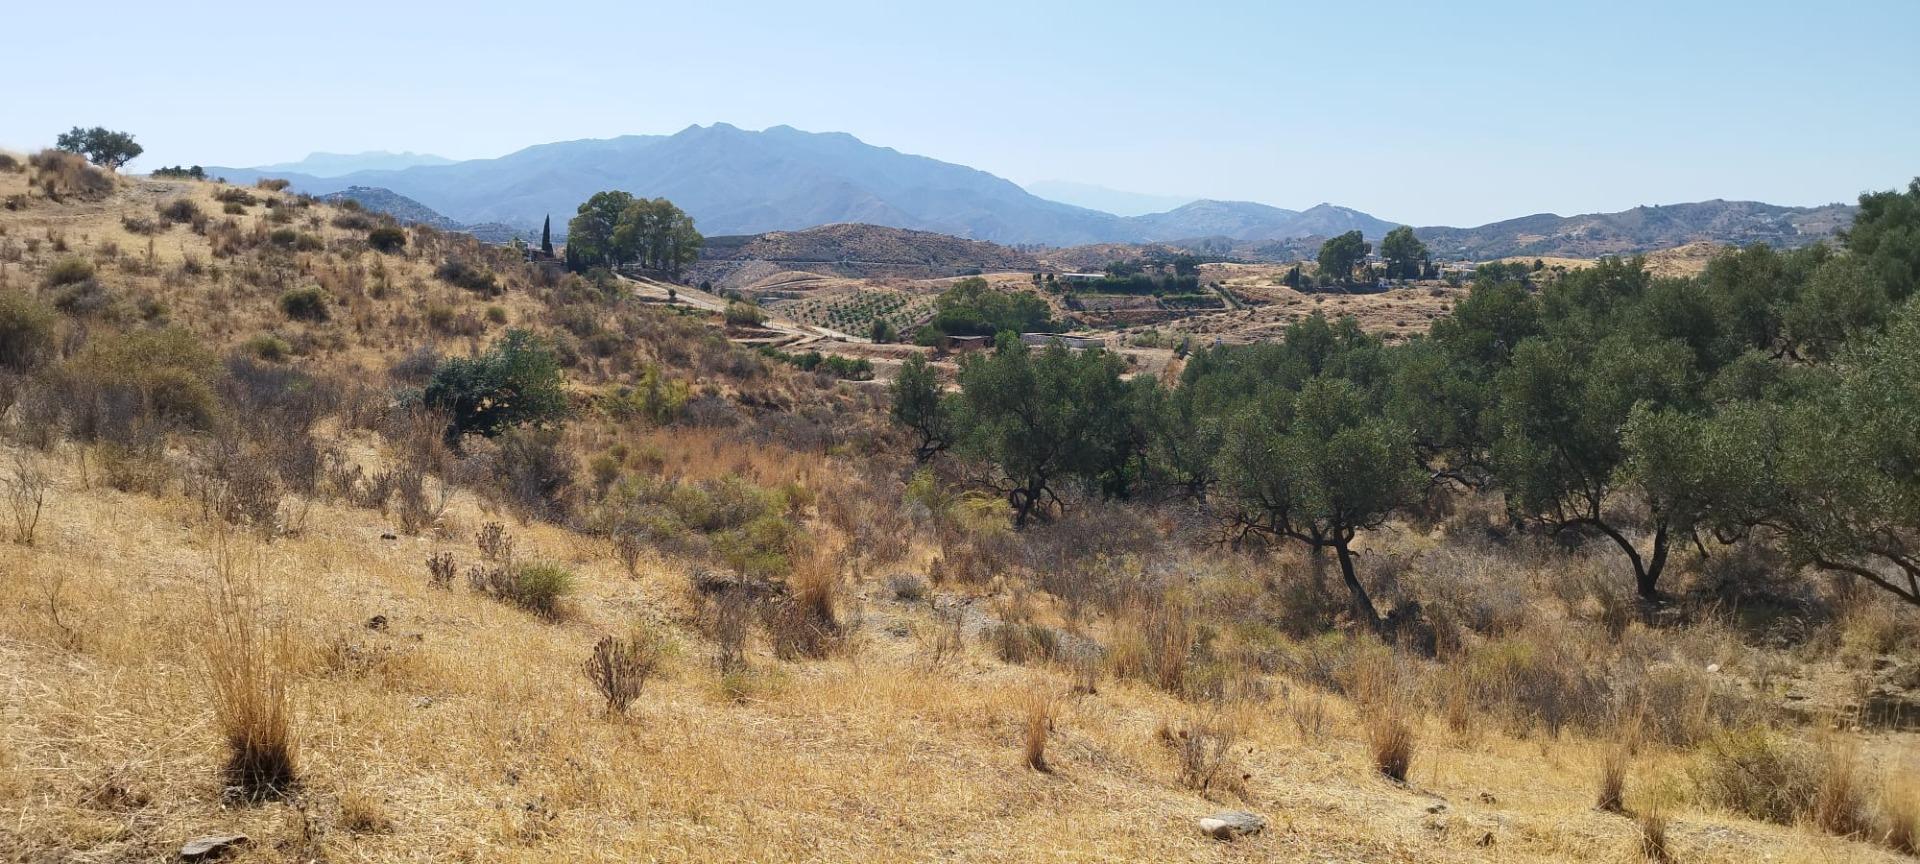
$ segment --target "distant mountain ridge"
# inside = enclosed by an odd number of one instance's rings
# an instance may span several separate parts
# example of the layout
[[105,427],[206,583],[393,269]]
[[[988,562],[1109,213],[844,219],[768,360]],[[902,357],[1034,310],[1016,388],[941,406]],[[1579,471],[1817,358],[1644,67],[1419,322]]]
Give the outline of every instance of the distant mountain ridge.
[[1175,209],[1200,199],[1196,196],[1160,195],[1125,191],[1092,184],[1058,180],[1044,180],[1026,184],[1026,191],[1045,199],[1122,216],[1138,216]]
[[352,200],[366,210],[391,216],[400,223],[409,225],[422,224],[440,230],[467,233],[487,242],[506,243],[517,237],[528,239],[529,233],[513,226],[495,223],[463,224],[452,220],[416,201],[384,188],[355,186],[341,191],[318,196],[322,201],[334,202]]
[[362,153],[346,154],[315,152],[298,161],[257,167],[253,171],[295,173],[319,177],[336,177],[361,171],[384,170],[397,170],[415,166],[453,164],[454,160],[434,155],[409,152],[367,151]]
[[[1398,223],[1328,203],[1297,211],[1250,202],[1200,200],[1163,212],[1127,217],[1045,199],[988,172],[868,144],[846,133],[809,133],[781,125],[757,132],[718,123],[690,127],[672,135],[638,135],[540,144],[497,158],[360,171],[334,176],[267,168],[212,168],[209,172],[244,184],[264,176],[286,178],[300,191],[323,195],[357,187],[389,190],[463,225],[492,223],[529,234],[550,214],[558,236],[580,203],[596,192],[617,188],[640,196],[669,198],[693,215],[700,230],[708,236],[761,234],[845,223],[864,223],[1008,244],[1063,246],[1104,243],[1180,243],[1206,240],[1259,254],[1302,254],[1323,238],[1356,229],[1375,242]],[[1475,228],[1428,227],[1417,230],[1439,257],[1483,259],[1517,254],[1586,256],[1666,248],[1692,242],[1804,244],[1828,236],[1853,212],[1846,204],[1797,209],[1749,202],[1713,201],[1571,217],[1543,214]]]

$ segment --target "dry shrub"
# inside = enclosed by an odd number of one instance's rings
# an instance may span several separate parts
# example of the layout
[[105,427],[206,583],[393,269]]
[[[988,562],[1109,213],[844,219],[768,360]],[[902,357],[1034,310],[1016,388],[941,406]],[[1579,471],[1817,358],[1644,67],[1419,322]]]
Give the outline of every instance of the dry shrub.
[[47,493],[52,484],[51,477],[36,458],[25,451],[14,454],[9,475],[0,478],[0,485],[4,486],[7,506],[13,521],[12,539],[18,544],[31,546],[34,542],[38,523],[43,511]]
[[1327,699],[1321,691],[1313,688],[1304,688],[1288,693],[1287,706],[1289,718],[1302,743],[1316,743],[1323,739],[1328,723]]
[[611,636],[603,637],[595,646],[584,667],[585,674],[601,695],[609,715],[621,715],[640,694],[645,684],[658,670],[662,655],[658,641],[644,634],[622,640]]
[[1205,795],[1216,789],[1244,798],[1247,794],[1246,782],[1252,777],[1241,768],[1236,757],[1237,744],[1246,730],[1246,717],[1239,711],[1216,709],[1202,714],[1190,715],[1182,725],[1175,726],[1163,721],[1156,730],[1156,735],[1163,744],[1173,749],[1178,759],[1178,781],[1181,786]]
[[922,636],[922,645],[930,667],[935,669],[943,667],[949,661],[959,657],[964,651],[963,629],[965,618],[965,608],[957,604],[950,604],[945,606],[934,606],[931,627]]
[[484,524],[477,530],[475,539],[476,547],[484,559],[491,562],[510,562],[513,558],[514,541],[512,537],[506,533],[504,524],[499,522],[489,522]]
[[1020,703],[1024,721],[1023,753],[1025,764],[1033,770],[1044,773],[1052,772],[1045,754],[1048,737],[1054,726],[1057,703],[1052,695],[1037,690],[1027,693]]
[[93,200],[103,197],[114,189],[114,180],[105,172],[101,171],[79,155],[47,148],[29,158],[29,163],[35,171],[34,184],[40,187],[47,198],[57,201],[71,197],[80,200]]
[[296,783],[297,744],[293,730],[292,680],[295,671],[293,642],[286,622],[270,620],[257,582],[250,568],[243,567],[223,542],[215,562],[214,583],[210,586],[209,615],[203,645],[216,721],[229,750],[223,771],[229,783],[251,798],[273,797],[290,791]]
[[1703,801],[1758,820],[1790,825],[1808,807],[1820,790],[1822,774],[1818,756],[1810,747],[1777,734],[1767,728],[1757,726],[1734,730],[1726,730],[1705,740],[1690,774]]
[[1122,607],[1116,616],[1115,636],[1108,656],[1110,669],[1116,677],[1137,677],[1169,693],[1190,695],[1196,656],[1201,646],[1201,627],[1191,601],[1180,592],[1160,589],[1136,592]]
[[457,566],[453,555],[450,551],[429,555],[426,562],[429,574],[429,583],[431,587],[446,590],[451,589]]
[[394,827],[383,803],[377,796],[355,789],[341,794],[339,802],[339,824],[344,829],[355,834],[383,834],[391,832]]
[[788,578],[785,596],[770,600],[765,614],[768,632],[776,656],[783,660],[824,658],[845,647],[849,637],[857,628],[842,620],[843,612],[849,601],[845,594],[845,579],[839,567],[838,550],[825,544],[817,544],[805,554],[795,555],[797,565]]

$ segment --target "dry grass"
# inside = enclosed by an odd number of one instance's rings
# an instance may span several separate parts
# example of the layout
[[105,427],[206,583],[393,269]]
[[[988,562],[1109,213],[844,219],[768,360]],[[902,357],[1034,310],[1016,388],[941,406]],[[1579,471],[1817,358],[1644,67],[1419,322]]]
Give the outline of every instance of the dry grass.
[[229,784],[250,798],[274,797],[292,791],[297,781],[298,744],[294,731],[293,680],[296,662],[290,627],[286,621],[275,619],[255,575],[257,565],[248,564],[220,538],[210,587],[203,651],[216,721],[229,751],[222,770]]
[[1661,807],[1655,806],[1644,810],[1636,819],[1639,837],[1639,848],[1642,857],[1649,861],[1665,864],[1674,860],[1668,840],[1668,817]]
[[1046,749],[1049,736],[1053,729],[1057,708],[1057,700],[1052,694],[1037,690],[1027,694],[1022,704],[1023,712],[1023,761],[1031,770],[1049,774],[1053,770],[1046,758]]

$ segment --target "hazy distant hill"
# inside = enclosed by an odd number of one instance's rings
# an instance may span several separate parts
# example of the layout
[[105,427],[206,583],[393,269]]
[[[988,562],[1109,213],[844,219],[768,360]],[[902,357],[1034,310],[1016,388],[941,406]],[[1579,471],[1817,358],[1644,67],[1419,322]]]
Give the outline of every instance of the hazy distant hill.
[[1761,242],[1783,247],[1804,245],[1828,238],[1849,223],[1856,208],[1842,203],[1813,207],[1787,207],[1754,202],[1714,200],[1703,202],[1639,207],[1622,212],[1561,217],[1553,214],[1541,214],[1470,228],[1428,227],[1416,231],[1438,257],[1480,260],[1519,255],[1582,257],[1639,252],[1701,242],[1735,246]]
[[450,219],[418,202],[387,189],[356,186],[341,191],[317,196],[324,201],[353,200],[367,210],[388,215],[404,224],[424,224],[441,230],[468,233],[486,242],[505,243],[517,237],[532,240],[532,233],[522,228],[498,223],[463,224]]
[[360,171],[395,170],[424,165],[442,165],[453,164],[454,160],[434,155],[409,152],[368,151],[354,154],[343,154],[316,152],[299,161],[262,166],[251,170],[266,173],[296,173],[319,177],[336,177]]
[[1027,184],[1025,188],[1028,192],[1045,199],[1123,216],[1136,216],[1167,211],[1198,200],[1193,196],[1168,196],[1124,191],[1096,185],[1069,181],[1047,180]]
[[[1242,201],[1197,200],[1167,211],[1126,217],[1044,199],[987,172],[867,144],[844,133],[811,133],[781,126],[757,132],[716,124],[692,127],[670,136],[631,136],[540,144],[499,158],[322,176],[314,171],[339,167],[337,159],[320,153],[298,164],[313,170],[212,168],[209,172],[243,183],[265,176],[286,177],[300,190],[320,195],[360,187],[389,190],[462,225],[493,224],[490,235],[537,232],[543,218],[551,214],[557,236],[583,200],[599,190],[622,189],[640,196],[669,198],[693,215],[707,236],[748,235],[844,223],[864,223],[1009,244],[1070,245],[1199,241],[1265,256],[1309,255],[1320,239],[1357,229],[1375,243],[1397,223],[1330,203],[1299,211]],[[1797,209],[1747,202],[1711,201],[1574,217],[1539,215],[1473,228],[1432,227],[1417,229],[1440,257],[1484,259],[1511,255],[1586,256],[1664,248],[1695,242],[1801,244],[1830,235],[1852,212],[1844,205]],[[437,158],[398,154],[359,154],[356,158]]]

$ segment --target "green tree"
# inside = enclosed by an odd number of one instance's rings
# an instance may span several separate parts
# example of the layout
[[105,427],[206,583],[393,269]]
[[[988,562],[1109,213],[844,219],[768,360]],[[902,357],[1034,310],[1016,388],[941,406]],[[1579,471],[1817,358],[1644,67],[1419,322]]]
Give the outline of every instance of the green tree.
[[131,134],[98,127],[87,129],[76,126],[71,130],[58,136],[56,143],[57,149],[82,155],[94,164],[112,170],[117,170],[143,152],[143,147],[137,143]]
[[923,464],[951,446],[953,435],[951,407],[944,398],[934,369],[923,355],[915,354],[904,363],[893,385],[891,415],[894,421],[912,432],[917,439],[914,449],[915,459]]
[[1047,331],[1054,327],[1046,301],[1030,291],[1002,291],[993,289],[984,278],[970,277],[959,280],[936,299],[934,316],[929,326],[943,335],[994,335],[1003,331],[1024,332]]
[[547,258],[553,257],[554,251],[551,238],[551,220],[550,215],[543,218],[543,226],[541,235],[540,248],[542,255]]
[[869,330],[869,337],[872,342],[882,344],[897,342],[899,338],[899,334],[892,322],[885,318],[877,317],[872,320]]
[[1359,230],[1353,230],[1330,239],[1322,244],[1318,257],[1319,273],[1343,285],[1351,285],[1355,269],[1373,249],[1365,240]]
[[1383,417],[1377,405],[1355,383],[1338,377],[1316,376],[1296,392],[1277,386],[1267,388],[1258,399],[1245,403],[1230,420],[1218,461],[1223,510],[1239,531],[1300,542],[1316,550],[1332,549],[1336,554],[1355,618],[1381,632],[1384,623],[1356,572],[1351,545],[1359,532],[1379,528],[1393,512],[1409,503],[1425,483],[1425,475],[1411,458],[1410,433]]
[[1841,234],[1848,251],[1881,283],[1892,300],[1898,303],[1920,290],[1920,178],[1915,178],[1905,192],[1889,191],[1862,195],[1859,200],[1859,210],[1850,228]]
[[603,266],[611,268],[622,264],[622,250],[617,241],[616,233],[624,213],[634,201],[632,194],[615,190],[596,193],[580,205],[574,218],[569,221],[567,243],[568,257],[578,261],[582,267]]
[[512,329],[482,354],[468,358],[449,358],[436,370],[423,396],[426,404],[450,412],[449,438],[457,439],[461,434],[473,433],[491,437],[517,425],[550,423],[564,417],[569,410],[560,367],[554,352],[536,335],[524,329]]
[[1390,231],[1383,239],[1381,246],[1381,254],[1386,263],[1386,276],[1390,279],[1406,280],[1420,278],[1430,259],[1429,251],[1425,244],[1416,237],[1412,228],[1408,226],[1399,226]]
[[962,395],[956,403],[957,451],[995,469],[993,483],[1013,508],[1016,527],[1022,527],[1038,513],[1060,503],[1057,484],[1070,479],[1111,484],[1114,467],[1125,463],[1132,435],[1125,384],[1120,380],[1121,360],[1104,351],[1073,352],[1056,344],[1033,353],[1011,333],[1002,333],[993,353],[963,358],[959,375]]

